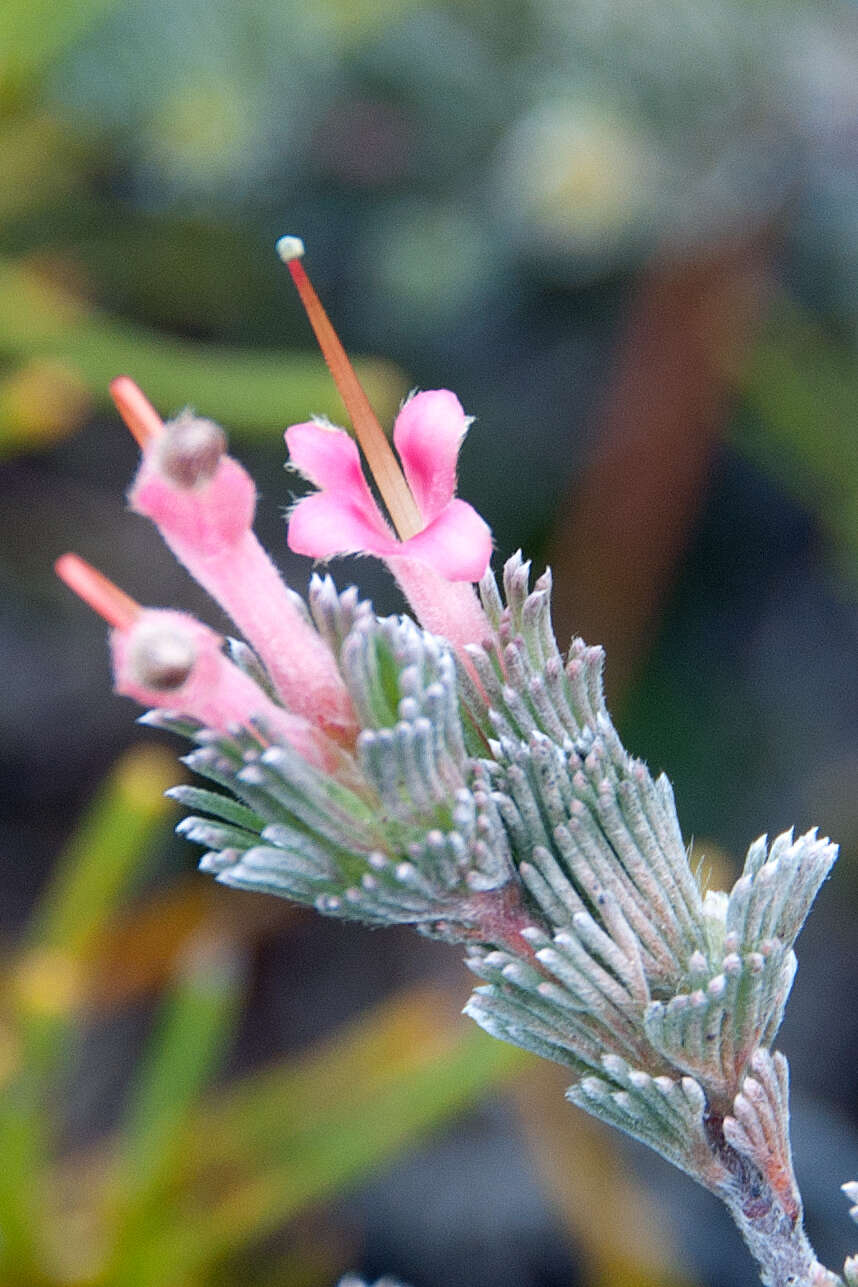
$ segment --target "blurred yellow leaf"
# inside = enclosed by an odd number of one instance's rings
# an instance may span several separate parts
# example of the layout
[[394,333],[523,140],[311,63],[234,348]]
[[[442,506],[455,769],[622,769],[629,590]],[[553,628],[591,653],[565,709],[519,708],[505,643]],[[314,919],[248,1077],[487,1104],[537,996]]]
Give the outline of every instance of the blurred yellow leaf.
[[162,795],[177,777],[173,757],[160,747],[141,745],[122,756],[81,820],[57,866],[32,921],[28,938],[32,950],[66,957],[71,961],[82,961],[95,943],[135,873],[150,856],[153,839],[174,807]]
[[530,1146],[549,1195],[585,1261],[587,1287],[692,1287],[689,1279],[676,1272],[678,1258],[662,1211],[634,1176],[621,1155],[622,1143],[613,1131],[566,1103],[563,1092],[570,1080],[568,1072],[540,1060],[529,1067],[527,1078],[515,1086],[515,1098]]
[[144,903],[111,920],[93,945],[84,999],[93,1008],[101,1011],[123,1005],[166,984],[174,974],[178,960],[192,939],[205,935],[223,942],[248,947],[302,914],[302,910],[287,901],[238,891],[228,891],[196,873],[175,883],[165,890],[154,892]]
[[0,456],[19,450],[33,450],[49,444],[72,433],[84,423],[92,408],[91,396],[77,368],[49,358],[35,358],[26,361],[19,367],[0,379]]
[[300,1058],[252,1077],[210,1098],[188,1125],[183,1151],[184,1177],[165,1212],[162,1231],[152,1232],[146,1269],[139,1265],[134,1287],[177,1287],[248,1242],[275,1231],[295,1215],[359,1179],[432,1127],[463,1109],[528,1061],[523,1053],[486,1037],[458,1014],[460,1002],[433,986],[412,989],[384,1002]]

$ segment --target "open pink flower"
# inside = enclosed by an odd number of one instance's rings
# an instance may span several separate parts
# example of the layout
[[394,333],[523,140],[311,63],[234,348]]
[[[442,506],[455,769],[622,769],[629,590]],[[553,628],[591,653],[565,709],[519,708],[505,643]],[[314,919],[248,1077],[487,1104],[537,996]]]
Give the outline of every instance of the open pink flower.
[[340,554],[367,552],[389,561],[407,557],[428,564],[446,580],[473,582],[483,577],[491,555],[491,531],[470,504],[455,497],[456,468],[459,449],[470,422],[456,396],[446,389],[415,394],[405,403],[395,422],[393,438],[417,512],[416,531],[400,540],[382,515],[364,477],[357,445],[345,431],[316,421],[291,426],[285,433],[292,465],[321,490],[299,501],[290,515],[288,542],[293,551],[323,559]]
[[315,422],[291,427],[286,436],[294,466],[319,487],[319,493],[301,500],[293,511],[287,536],[292,549],[321,559],[348,552],[372,553],[386,560],[423,628],[446,638],[468,667],[467,646],[480,643],[490,635],[490,626],[471,582],[481,579],[491,558],[491,530],[469,505],[454,497],[458,452],[469,423],[455,395],[443,390],[414,395],[402,408],[393,432],[399,460],[380,425],[301,262],[304,248],[300,239],[288,235],[277,242],[278,253],[287,265],[347,411],[362,452],[392,524],[391,528],[376,505],[365,479],[357,446],[343,430]]

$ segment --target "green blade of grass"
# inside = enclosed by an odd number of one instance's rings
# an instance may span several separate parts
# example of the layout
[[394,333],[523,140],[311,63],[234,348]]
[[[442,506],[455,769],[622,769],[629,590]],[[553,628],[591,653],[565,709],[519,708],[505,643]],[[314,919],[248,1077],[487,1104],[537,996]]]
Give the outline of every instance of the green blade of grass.
[[4,1282],[42,1282],[46,1189],[55,1113],[57,1072],[72,1043],[85,957],[148,852],[169,808],[160,793],[175,774],[165,752],[137,749],[121,759],[82,818],[34,914],[22,947],[7,965],[12,1030],[10,1064],[0,1100],[0,1254]]
[[[106,404],[108,382],[124,372],[136,380],[162,412],[170,415],[189,404],[244,435],[275,437],[279,426],[306,419],[310,412],[342,421],[343,408],[323,360],[314,355],[251,351],[177,340],[111,317],[84,305],[20,265],[0,259],[0,347],[20,360],[46,356],[77,372],[94,397]],[[380,359],[364,359],[354,363],[368,395],[383,422],[390,420],[408,384],[397,367]],[[3,430],[0,424],[0,455],[4,449]],[[20,445],[10,437],[6,451]]]
[[176,1217],[150,1245],[148,1267],[136,1280],[137,1287],[178,1287],[245,1244],[272,1232],[294,1216],[358,1180],[438,1124],[454,1116],[521,1067],[528,1057],[512,1047],[493,1041],[450,1010],[449,999],[433,989],[416,989],[384,1004],[294,1064],[251,1079],[207,1104],[188,1132],[185,1154],[189,1162],[186,1199]]
[[776,302],[764,332],[751,354],[740,383],[746,402],[756,417],[741,420],[735,438],[737,447],[788,487],[797,500],[813,512],[844,554],[853,580],[858,570],[858,433],[855,426],[858,385],[853,354],[838,346],[806,312],[783,296]]
[[152,852],[153,843],[173,808],[162,793],[175,781],[177,771],[172,756],[158,748],[143,746],[131,750],[119,761],[85,813],[60,860],[30,924],[28,940],[33,951],[82,961],[93,947],[126,890]]
[[187,1121],[214,1070],[233,1029],[243,983],[235,962],[209,941],[195,947],[165,1004],[157,1032],[146,1055],[119,1142],[119,1161],[111,1185],[116,1205],[113,1253],[105,1280],[113,1287],[138,1287],[158,1267],[152,1263],[151,1247],[170,1211],[170,1195],[184,1166]]
[[40,1269],[42,1262],[42,1215],[43,1211],[46,1150],[40,1115],[42,1101],[39,1088],[22,1068],[0,1087],[0,1249],[0,1278],[8,1287],[31,1286],[42,1281]]

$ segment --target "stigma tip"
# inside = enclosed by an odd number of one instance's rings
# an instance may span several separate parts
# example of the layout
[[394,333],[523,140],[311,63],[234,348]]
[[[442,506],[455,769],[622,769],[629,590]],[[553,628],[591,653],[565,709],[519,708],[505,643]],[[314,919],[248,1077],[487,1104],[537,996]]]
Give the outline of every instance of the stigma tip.
[[284,263],[288,263],[293,260],[303,257],[305,248],[302,239],[297,236],[286,235],[279,238],[275,246],[278,255]]

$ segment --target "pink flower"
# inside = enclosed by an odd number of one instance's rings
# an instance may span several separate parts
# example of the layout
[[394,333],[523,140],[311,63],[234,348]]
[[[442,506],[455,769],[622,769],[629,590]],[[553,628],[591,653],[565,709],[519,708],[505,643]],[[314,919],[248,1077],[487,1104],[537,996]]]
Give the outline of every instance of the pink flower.
[[400,456],[398,460],[371,407],[339,339],[300,261],[304,251],[301,239],[287,236],[277,242],[278,253],[287,265],[351,421],[365,459],[395,529],[388,526],[366,485],[356,444],[341,430],[315,422],[291,427],[286,436],[294,465],[320,488],[317,495],[304,498],[292,512],[288,540],[293,549],[321,559],[348,552],[367,552],[385,558],[423,627],[446,638],[468,666],[465,649],[489,636],[489,625],[472,585],[486,571],[491,553],[491,531],[470,506],[454,497],[457,455],[469,422],[455,396],[445,390],[416,395],[404,406],[395,424],[394,441]]
[[445,389],[416,394],[405,403],[395,422],[393,438],[416,509],[420,527],[400,540],[381,514],[364,477],[357,445],[344,430],[314,421],[292,426],[285,432],[292,465],[321,490],[299,501],[291,513],[287,540],[293,551],[321,559],[348,553],[369,553],[390,561],[405,558],[428,564],[447,581],[477,582],[485,572],[491,556],[491,531],[470,504],[455,497],[457,455],[470,422],[456,396]]
[[257,733],[252,721],[259,721],[264,732],[291,746],[315,767],[333,773],[343,760],[339,748],[316,723],[275,703],[255,682],[223,654],[221,637],[186,613],[169,610],[143,608],[77,555],[65,554],[56,562],[56,570],[60,578],[111,625],[110,639],[115,690],[148,706],[188,716],[210,729],[227,734],[236,727]]
[[252,530],[256,500],[254,482],[239,464],[225,453],[225,436],[214,423],[185,413],[165,425],[137,386],[127,377],[119,377],[110,385],[116,404],[143,449],[141,466],[128,496],[133,510],[151,519],[175,555],[234,621],[261,658],[287,708],[321,726],[347,743],[355,734],[353,708],[331,652],[309,622],[295,595],[288,589]]

